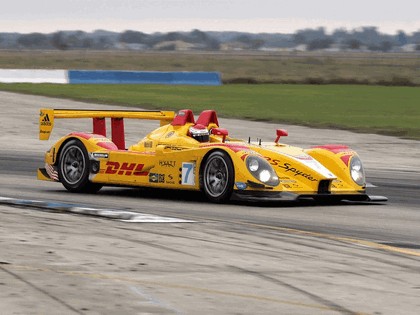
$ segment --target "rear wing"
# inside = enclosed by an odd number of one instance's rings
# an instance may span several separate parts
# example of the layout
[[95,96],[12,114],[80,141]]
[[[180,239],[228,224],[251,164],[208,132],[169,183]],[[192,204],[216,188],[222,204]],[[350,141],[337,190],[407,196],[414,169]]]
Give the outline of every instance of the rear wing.
[[175,116],[175,112],[171,111],[130,111],[108,110],[81,110],[59,109],[52,109],[44,108],[40,110],[39,127],[39,140],[48,140],[53,129],[55,119],[70,118],[92,118],[93,122],[93,133],[106,136],[106,125],[105,118],[111,118],[111,125],[112,141],[116,144],[119,149],[125,149],[124,118],[134,119],[155,120],[159,120],[161,126],[170,123]]

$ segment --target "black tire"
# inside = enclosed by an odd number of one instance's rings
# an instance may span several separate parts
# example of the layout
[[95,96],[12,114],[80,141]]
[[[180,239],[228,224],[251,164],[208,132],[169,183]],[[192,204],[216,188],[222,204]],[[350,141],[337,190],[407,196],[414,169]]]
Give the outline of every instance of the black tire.
[[203,163],[202,171],[200,175],[201,188],[205,195],[210,201],[218,203],[224,202],[229,200],[233,191],[234,177],[234,170],[232,162],[228,154],[222,151],[213,151]]
[[102,185],[89,182],[90,164],[89,156],[85,147],[80,140],[74,139],[67,142],[62,149],[59,157],[58,168],[58,173],[60,181],[66,189],[72,192],[95,193],[101,189]]

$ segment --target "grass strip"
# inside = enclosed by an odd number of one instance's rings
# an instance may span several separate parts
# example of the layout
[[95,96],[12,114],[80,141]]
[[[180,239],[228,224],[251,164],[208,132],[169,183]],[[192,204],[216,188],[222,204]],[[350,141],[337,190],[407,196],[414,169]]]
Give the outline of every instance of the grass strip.
[[155,109],[176,110],[188,107],[197,113],[205,109],[215,109],[221,117],[226,117],[294,124],[323,128],[334,128],[382,134],[420,140],[420,87],[397,87],[350,85],[291,85],[273,84],[255,85],[239,84],[214,87],[196,86],[132,85],[71,85],[49,84],[0,84],[0,90],[78,100],[98,103]]

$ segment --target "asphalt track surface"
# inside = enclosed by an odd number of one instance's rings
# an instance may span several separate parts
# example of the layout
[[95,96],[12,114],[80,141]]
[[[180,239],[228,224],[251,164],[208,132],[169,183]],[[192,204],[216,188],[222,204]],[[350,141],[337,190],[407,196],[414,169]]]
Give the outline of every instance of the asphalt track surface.
[[[41,142],[36,139],[39,107],[74,108],[104,108],[100,105],[0,92],[3,131],[0,137],[0,197],[42,201],[58,205],[55,210],[22,205],[0,204],[0,314],[269,314],[417,314],[420,306],[420,183],[419,142],[381,136],[356,134],[343,131],[315,130],[294,126],[287,126],[290,135],[284,142],[301,146],[334,142],[348,144],[358,151],[365,163],[369,182],[377,186],[369,189],[371,194],[388,196],[390,202],[378,204],[346,204],[322,205],[312,203],[298,204],[248,204],[233,202],[223,205],[215,205],[203,200],[201,195],[175,191],[126,188],[105,188],[95,195],[71,194],[59,184],[36,181],[36,169],[42,165],[43,154],[53,142]],[[193,221],[188,223],[136,223],[60,211],[60,204],[106,209],[113,209]],[[221,123],[233,136],[270,138],[277,126],[263,123],[221,119]],[[57,137],[66,132],[83,128],[83,122],[59,121],[54,132]],[[152,128],[147,125],[142,131],[128,125],[127,131],[135,131],[134,141]]]

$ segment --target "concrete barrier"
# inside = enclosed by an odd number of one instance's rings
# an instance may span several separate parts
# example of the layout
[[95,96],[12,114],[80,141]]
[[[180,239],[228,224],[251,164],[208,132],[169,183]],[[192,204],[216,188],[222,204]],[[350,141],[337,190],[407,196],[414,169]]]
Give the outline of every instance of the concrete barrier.
[[0,69],[0,82],[3,83],[55,83],[64,84],[68,83],[67,70],[41,70],[15,69]]
[[116,71],[94,70],[69,70],[68,76],[70,84],[150,84],[159,84],[182,85],[222,85],[220,74],[216,72],[169,72],[147,71]]

